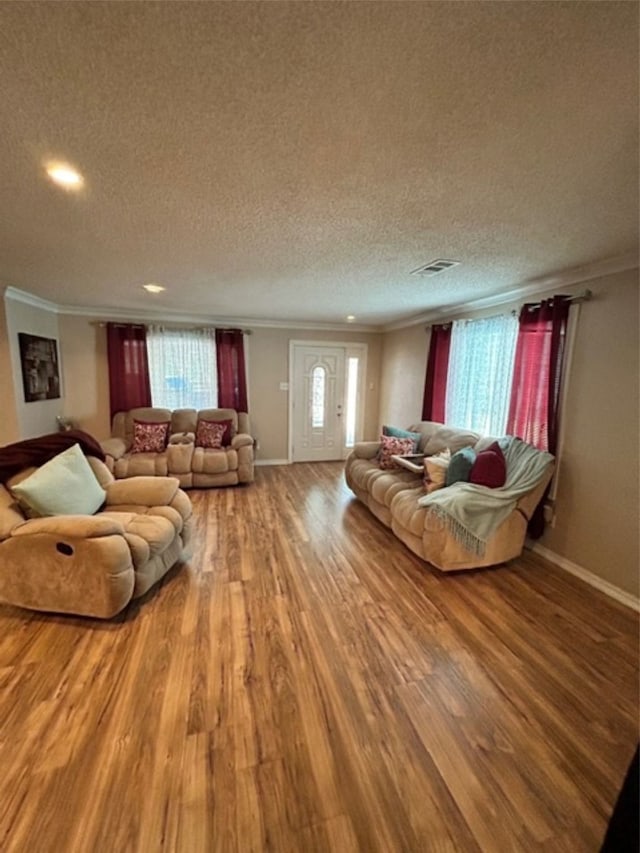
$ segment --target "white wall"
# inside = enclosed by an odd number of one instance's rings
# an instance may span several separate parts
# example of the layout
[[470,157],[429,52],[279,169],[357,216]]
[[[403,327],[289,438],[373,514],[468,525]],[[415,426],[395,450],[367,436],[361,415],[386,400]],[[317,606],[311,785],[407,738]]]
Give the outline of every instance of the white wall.
[[4,296],[6,289],[3,285],[0,289],[0,446],[15,442],[20,438],[17,413],[12,360],[10,346],[10,334],[8,330]]
[[[19,437],[23,439],[57,431],[56,416],[61,415],[63,411],[63,397],[50,400],[26,402],[24,395],[18,335],[21,332],[48,338],[54,338],[58,343],[58,356],[61,361],[61,351],[59,342],[58,319],[56,313],[24,302],[5,294],[5,305],[7,332],[11,362],[11,373],[14,391],[15,407]],[[64,392],[63,365],[60,364],[61,380],[61,396]]]
[[416,325],[385,334],[383,339],[380,400],[380,423],[403,427],[421,420],[424,386],[430,331],[422,324]]
[[363,426],[365,438],[375,438],[379,432],[379,387],[381,344],[381,334],[351,332],[347,327],[344,332],[256,327],[248,340],[248,380],[250,413],[253,430],[260,443],[258,460],[286,459],[288,455],[288,432],[289,398],[288,392],[279,390],[279,383],[289,381],[289,344],[291,340],[306,340],[334,342],[367,343],[367,369]]
[[96,320],[86,317],[71,315],[59,315],[60,339],[64,372],[64,415],[70,418],[82,429],[100,440],[109,437],[110,431],[109,375],[107,353],[106,328]]
[[638,270],[588,283],[594,294],[593,300],[580,306],[574,353],[564,415],[564,441],[558,474],[555,526],[547,530],[541,542],[546,547],[634,596],[640,593],[639,523],[640,519],[639,468],[639,303]]

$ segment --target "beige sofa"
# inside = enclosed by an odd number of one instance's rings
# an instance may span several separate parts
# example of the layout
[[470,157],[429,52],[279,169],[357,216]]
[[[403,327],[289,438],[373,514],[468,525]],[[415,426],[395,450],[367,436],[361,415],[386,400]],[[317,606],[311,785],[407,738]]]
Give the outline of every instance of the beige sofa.
[[[115,414],[113,419],[112,437],[100,443],[106,456],[106,464],[116,479],[143,475],[176,477],[183,488],[224,486],[252,482],[254,478],[254,440],[251,435],[248,414],[231,409],[215,408],[202,410],[186,409],[169,410],[160,408],[146,407]],[[147,423],[169,423],[169,442],[164,452],[146,453],[132,453],[134,420]],[[195,437],[198,419],[213,421],[232,420],[232,437],[230,445],[218,450],[195,446]]]
[[118,483],[104,464],[96,458],[86,457],[99,483],[106,492],[106,502],[103,509],[94,515],[65,515],[27,519],[9,490],[35,471],[34,467],[25,469],[0,486],[0,600],[28,609],[109,618],[121,611],[131,599],[140,597],[174,565],[186,556],[192,529],[192,511],[190,499],[180,488],[177,479],[141,477]]
[[[402,469],[380,470],[377,459],[380,442],[361,442],[356,445],[346,460],[345,473],[347,484],[354,493],[382,523],[391,528],[396,536],[417,555],[443,571],[479,568],[499,564],[516,557],[523,551],[528,521],[543,495],[553,473],[553,461],[548,463],[539,481],[531,491],[521,497],[513,510],[487,541],[482,555],[469,551],[452,535],[448,526],[432,509],[419,503],[425,492],[422,475]],[[452,453],[469,445],[479,452],[489,447],[496,439],[433,422],[423,422],[407,427],[410,431],[422,434],[416,450],[429,456],[448,448]]]

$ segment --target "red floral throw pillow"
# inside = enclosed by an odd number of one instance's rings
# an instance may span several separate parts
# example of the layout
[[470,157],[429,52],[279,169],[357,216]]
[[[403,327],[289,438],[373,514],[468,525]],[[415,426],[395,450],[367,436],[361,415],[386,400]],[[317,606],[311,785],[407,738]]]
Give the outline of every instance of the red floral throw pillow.
[[225,434],[225,422],[199,420],[197,424],[195,445],[198,447],[213,449],[221,449],[223,445],[223,438]]
[[[201,423],[208,424],[218,424],[224,426],[224,431],[222,437],[222,446],[225,447],[230,445],[235,432],[233,428],[233,423],[231,419],[215,420],[211,420],[199,419],[196,430],[196,445],[198,445],[197,436],[197,431]],[[209,445],[200,445],[204,447]]]
[[134,431],[133,444],[131,450],[132,453],[152,452],[163,452],[166,448],[169,430],[169,422],[158,423],[144,422],[134,420]]
[[498,442],[494,442],[485,450],[478,453],[475,461],[470,471],[469,482],[474,484],[481,485],[491,488],[498,488],[504,486],[506,479],[506,463],[504,455]]
[[404,438],[397,438],[383,435],[380,437],[381,447],[378,456],[378,460],[380,469],[387,470],[400,467],[394,461],[391,457],[394,455],[406,455],[415,453],[416,445],[414,439]]

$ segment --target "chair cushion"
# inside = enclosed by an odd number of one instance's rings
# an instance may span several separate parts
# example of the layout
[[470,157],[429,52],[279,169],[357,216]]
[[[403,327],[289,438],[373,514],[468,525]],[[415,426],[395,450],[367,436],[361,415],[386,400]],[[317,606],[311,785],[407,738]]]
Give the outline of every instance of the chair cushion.
[[105,512],[99,516],[121,522],[124,529],[124,535],[131,551],[134,567],[137,571],[153,558],[163,553],[172,543],[176,535],[176,530],[172,521],[165,517],[155,515],[113,511]]
[[128,453],[114,462],[114,474],[117,479],[138,476],[168,476],[168,451],[161,453]]
[[193,473],[204,474],[222,474],[232,471],[237,471],[238,467],[238,456],[237,451],[230,449],[213,449],[196,447],[194,451],[192,463],[192,469]]
[[424,451],[425,455],[434,455],[448,448],[453,453],[466,446],[474,446],[480,437],[478,433],[458,428],[442,426],[436,430],[426,443],[424,447]]
[[106,492],[99,484],[87,460],[77,443],[54,457],[21,482],[13,485],[11,490],[18,500],[26,505],[35,515],[42,516],[71,515],[93,515],[104,502],[106,498]]

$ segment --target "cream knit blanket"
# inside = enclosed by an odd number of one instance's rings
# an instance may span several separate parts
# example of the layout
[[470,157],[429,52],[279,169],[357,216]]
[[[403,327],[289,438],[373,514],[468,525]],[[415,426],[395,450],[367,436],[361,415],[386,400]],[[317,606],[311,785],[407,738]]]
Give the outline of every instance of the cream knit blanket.
[[490,488],[465,482],[459,482],[421,497],[418,503],[429,508],[446,523],[452,535],[466,550],[483,557],[487,541],[502,522],[513,511],[519,499],[531,491],[537,486],[554,457],[546,452],[540,451],[517,438],[507,437],[501,444],[505,457],[507,475],[505,485],[499,488]]

